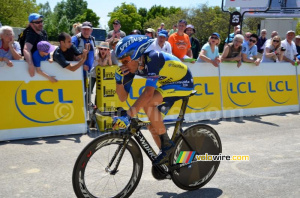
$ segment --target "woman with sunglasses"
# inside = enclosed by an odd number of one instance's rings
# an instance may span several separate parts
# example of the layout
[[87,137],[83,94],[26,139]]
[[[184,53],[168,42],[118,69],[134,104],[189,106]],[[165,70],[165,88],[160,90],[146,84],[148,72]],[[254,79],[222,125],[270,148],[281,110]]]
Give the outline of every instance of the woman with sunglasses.
[[93,66],[91,70],[92,77],[91,84],[91,89],[93,90],[96,80],[96,66],[107,66],[112,65],[111,54],[108,42],[101,42],[99,46],[98,44],[96,47],[97,48],[96,52],[96,56],[94,61]]
[[281,50],[281,40],[280,36],[276,35],[278,36],[274,36],[271,41],[265,48],[262,59],[262,62],[277,62],[282,61],[283,57],[283,53],[284,54]]
[[213,66],[218,67],[220,62],[218,45],[220,44],[220,36],[219,34],[215,32],[210,36],[208,41],[202,48],[199,55],[197,62],[207,62],[212,64]]

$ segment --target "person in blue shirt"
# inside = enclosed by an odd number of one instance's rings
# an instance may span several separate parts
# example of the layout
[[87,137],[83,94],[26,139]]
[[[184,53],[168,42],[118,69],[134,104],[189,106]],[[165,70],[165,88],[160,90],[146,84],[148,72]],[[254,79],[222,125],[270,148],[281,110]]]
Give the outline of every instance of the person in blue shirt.
[[197,62],[207,62],[212,64],[213,66],[218,67],[220,62],[219,51],[218,45],[220,44],[220,35],[216,32],[214,32],[209,38],[207,43],[204,45],[203,46],[200,52]]
[[55,49],[55,47],[48,42],[46,41],[40,41],[37,45],[37,50],[33,53],[32,57],[33,63],[36,68],[37,73],[43,76],[52,82],[57,82],[57,79],[55,79],[55,76],[50,76],[46,73],[42,71],[40,67],[41,65],[41,61],[46,61],[48,60],[51,64],[53,61],[54,60],[50,59],[50,53],[54,51]]
[[90,71],[93,65],[94,61],[95,44],[95,40],[93,36],[91,36],[93,30],[92,25],[90,22],[87,21],[83,23],[81,29],[81,33],[78,34],[72,37],[71,41],[79,50],[79,51],[83,52],[84,48],[88,50],[88,55],[86,60],[84,63],[84,68],[83,66],[84,71]]
[[256,44],[258,40],[258,36],[255,34],[251,34],[250,38],[248,42],[244,42],[242,46],[242,61],[244,62],[253,63],[257,66],[259,66],[261,59],[257,57],[257,48]]

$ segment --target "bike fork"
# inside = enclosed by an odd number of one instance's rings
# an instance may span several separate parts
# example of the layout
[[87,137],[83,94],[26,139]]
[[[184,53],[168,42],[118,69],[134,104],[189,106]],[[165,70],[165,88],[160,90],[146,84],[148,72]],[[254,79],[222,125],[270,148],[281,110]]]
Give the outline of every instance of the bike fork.
[[[108,172],[112,175],[116,174],[119,171],[117,170],[123,156],[127,145],[129,141],[129,138],[127,138],[124,140],[124,144],[120,145],[119,146],[115,152],[107,167],[105,168],[106,172]],[[116,158],[117,158],[117,160],[114,168],[112,171],[110,168]]]

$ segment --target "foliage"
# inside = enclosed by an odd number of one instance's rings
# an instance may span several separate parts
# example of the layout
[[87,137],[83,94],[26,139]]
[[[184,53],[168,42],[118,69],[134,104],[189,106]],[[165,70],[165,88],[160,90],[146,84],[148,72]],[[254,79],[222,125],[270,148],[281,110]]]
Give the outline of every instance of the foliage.
[[243,33],[247,32],[256,33],[258,32],[258,27],[261,22],[264,18],[252,17],[248,17],[250,18],[246,18],[243,22],[242,31]]
[[296,26],[296,32],[295,30],[296,34],[296,35],[300,35],[300,22],[299,20]]
[[201,4],[198,8],[194,8],[189,10],[187,19],[188,23],[193,24],[195,28],[196,32],[194,36],[199,39],[201,46],[202,46],[207,42],[209,37],[213,32],[217,32],[220,34],[221,38],[221,44],[219,48],[222,49],[219,51],[222,51],[224,43],[224,41],[226,38],[228,34],[229,21],[230,15],[227,13],[222,12],[221,8],[217,6],[213,7],[209,7],[205,4]]
[[28,23],[28,17],[30,13],[34,13],[38,12],[39,8],[36,3],[35,0],[1,0],[0,13],[0,20],[2,24],[3,25],[7,25],[15,27],[25,27]]
[[77,15],[72,21],[72,23],[79,22],[84,23],[82,22],[88,21],[92,23],[93,27],[98,27],[99,25],[100,16],[99,18],[96,13],[92,12],[94,11],[90,9],[86,9],[82,15]]
[[57,32],[58,34],[62,32],[68,32],[69,30],[70,25],[68,20],[66,16],[63,16],[59,22],[58,25],[57,30],[59,31]]
[[[73,19],[79,15],[83,15],[84,13],[87,9],[87,1],[81,0],[67,0],[65,4],[66,16],[68,20],[72,20]],[[74,20],[73,22],[75,22]]]
[[39,14],[43,15],[45,18],[49,17],[52,13],[52,12],[49,2],[44,3],[46,4],[41,4],[41,3],[38,5],[40,9],[39,10]]
[[114,10],[114,11],[109,13],[108,16],[110,16],[110,19],[108,23],[110,29],[113,29],[113,24],[112,24],[115,19],[118,19],[120,22],[122,26],[122,31],[123,31],[127,34],[129,34],[132,30],[136,29],[141,30],[142,28],[141,24],[142,18],[142,16],[137,13],[137,9],[134,4],[130,4],[122,3],[121,6],[117,6]]

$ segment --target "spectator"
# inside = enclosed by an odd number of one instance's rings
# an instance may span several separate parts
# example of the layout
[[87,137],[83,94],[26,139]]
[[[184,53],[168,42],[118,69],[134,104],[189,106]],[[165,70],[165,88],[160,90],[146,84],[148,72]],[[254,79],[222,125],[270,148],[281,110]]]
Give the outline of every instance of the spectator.
[[115,48],[117,44],[120,39],[114,38],[115,39],[111,42],[113,43],[110,43],[111,49],[111,56],[112,64],[114,65],[118,65],[119,63],[119,62],[116,56],[115,52]]
[[95,66],[95,60],[96,62],[97,60],[97,65],[103,66],[112,65],[111,56],[110,52],[109,43],[107,42],[101,42],[99,46],[97,46],[97,51],[96,60],[95,59],[94,64]]
[[196,59],[198,58],[201,47],[200,49],[200,42],[194,37],[191,36],[194,34],[195,34],[195,29],[193,25],[189,24],[186,28],[184,32],[185,33],[189,36],[191,45],[192,55],[193,53],[193,58]]
[[37,50],[34,52],[32,57],[34,65],[36,68],[37,73],[48,79],[49,81],[53,82],[57,82],[57,79],[55,79],[55,76],[50,76],[44,72],[40,69],[41,63],[41,61],[45,61],[48,60],[51,64],[53,61],[54,60],[50,59],[50,54],[53,50],[54,52],[55,47],[48,42],[46,41],[40,41],[37,45]]
[[158,38],[155,38],[154,42],[152,42],[152,43],[146,50],[146,52],[148,52],[152,50],[161,51],[162,51],[172,54],[172,49],[170,43],[167,41],[168,33],[166,30],[163,30],[158,33]]
[[160,26],[157,30],[157,32],[159,32],[166,29],[164,29],[165,26],[164,22],[163,24],[162,22]]
[[246,32],[244,38],[244,43],[248,43],[249,40],[252,34],[251,32]]
[[257,66],[259,66],[261,59],[257,57],[257,48],[256,44],[258,39],[258,36],[255,34],[251,34],[249,41],[247,42],[244,41],[242,47],[242,61],[244,62],[253,63]]
[[264,52],[261,63],[262,62],[277,62],[282,61],[283,57],[284,51],[282,51],[281,46],[281,39],[279,35],[273,37],[269,45],[266,46]]
[[190,58],[194,57],[193,56],[191,48],[190,40],[188,35],[184,33],[185,28],[186,30],[187,23],[185,20],[181,19],[178,23],[178,31],[170,36],[168,40],[171,45],[172,49],[172,54],[174,55],[183,61],[187,56]]
[[129,34],[132,35],[141,35],[141,32],[140,31],[135,29],[136,30],[134,30]]
[[209,38],[207,43],[203,46],[199,55],[197,62],[207,62],[212,64],[213,66],[218,67],[220,62],[219,54],[219,50],[217,45],[220,43],[220,35],[216,32],[214,32]]
[[145,32],[145,35],[153,39],[156,38],[155,30],[151,28],[147,28]]
[[270,43],[273,37],[278,35],[278,32],[277,31],[273,31],[271,34],[271,38],[269,39],[267,39],[262,48],[265,49],[266,46],[269,45],[270,45]]
[[14,41],[14,34],[13,29],[9,26],[2,26],[0,29],[0,61],[4,61],[7,65],[7,66],[12,67],[13,65],[13,63],[9,60],[17,60],[21,59],[21,51],[20,46],[18,42]]
[[297,57],[297,51],[295,43],[294,44],[293,40],[295,36],[295,32],[293,30],[289,30],[286,34],[286,39],[282,41],[281,42],[281,46],[285,48],[286,50],[284,51],[283,60],[287,62],[290,62],[294,66],[297,61],[297,64],[300,64],[300,62]]
[[242,46],[244,38],[241,34],[236,34],[233,40],[233,43],[229,43],[224,49],[224,51],[221,57],[221,61],[237,61],[237,67],[239,68],[241,65],[241,56]]
[[37,43],[41,41],[48,41],[48,37],[46,31],[43,30],[43,16],[36,13],[31,13],[33,14],[30,14],[28,19],[29,21],[29,27],[28,27],[25,39],[24,50],[23,49],[24,58],[28,64],[29,73],[31,77],[33,77],[35,73],[35,69],[34,65],[32,61],[32,55],[37,49]]
[[80,33],[75,36],[73,36],[71,40],[75,47],[77,47],[82,53],[85,48],[88,52],[87,59],[85,60],[83,70],[84,68],[84,77],[85,75],[85,71],[90,71],[93,65],[94,61],[95,44],[95,40],[93,36],[91,36],[93,30],[92,28],[92,24],[89,22],[87,21],[83,23],[81,29],[81,33]]
[[174,24],[173,27],[174,28],[170,30],[168,36],[169,34],[169,36],[178,31],[177,26],[177,24]]
[[229,34],[229,38],[228,36],[225,40],[225,44],[232,43],[233,41],[233,39],[236,34],[236,30],[239,29],[240,29],[240,25],[236,25],[238,26],[234,26],[234,30],[233,33]]
[[81,30],[82,24],[78,22],[76,23],[74,23],[73,26],[72,31],[74,35],[76,35],[81,32]]
[[120,30],[121,26],[120,21],[116,19],[115,19],[113,23],[113,30],[112,30],[109,32],[108,33],[106,42],[110,42],[109,43],[113,41],[114,38],[116,38],[120,39],[126,36],[125,32],[124,32]]
[[109,44],[108,42],[101,42],[100,45],[96,46],[97,48],[97,54],[93,65],[93,69],[91,71],[92,75],[91,84],[91,90],[93,90],[96,80],[96,66],[107,66],[112,65],[111,55],[110,51]]
[[[88,51],[84,49],[83,53],[76,48],[71,42],[71,36],[68,34],[63,32],[58,36],[58,40],[60,44],[56,49],[53,54],[53,59],[62,67],[71,71],[75,71],[82,66],[85,61],[87,57],[87,53]],[[78,61],[79,59],[79,62],[75,64],[72,64],[68,61]],[[82,56],[80,55],[83,54]]]
[[297,57],[299,61],[300,59],[300,35],[297,35],[295,38],[295,43],[297,51]]
[[262,30],[261,31],[261,35],[258,40],[257,45],[257,49],[260,57],[261,57],[264,51],[264,43],[265,43],[267,39],[266,37],[267,31],[268,30],[264,29]]

